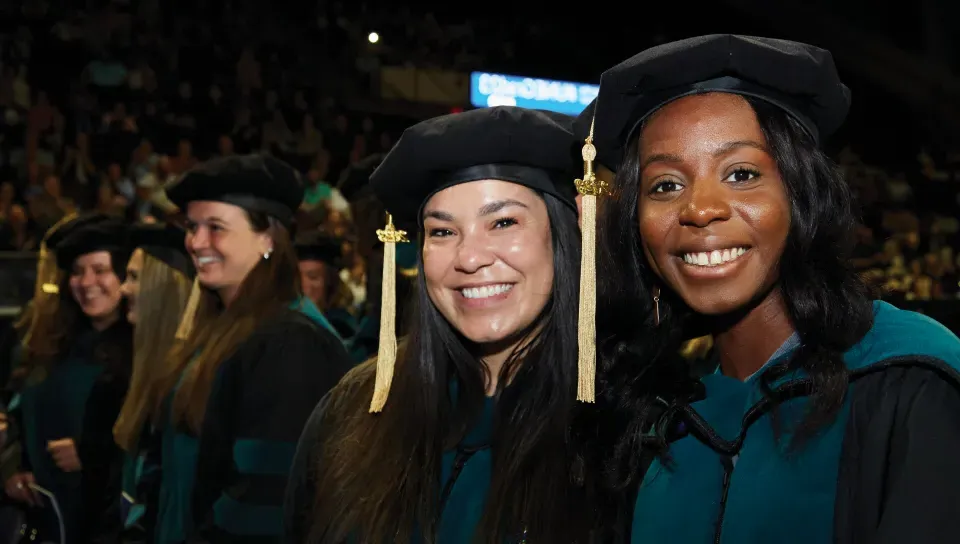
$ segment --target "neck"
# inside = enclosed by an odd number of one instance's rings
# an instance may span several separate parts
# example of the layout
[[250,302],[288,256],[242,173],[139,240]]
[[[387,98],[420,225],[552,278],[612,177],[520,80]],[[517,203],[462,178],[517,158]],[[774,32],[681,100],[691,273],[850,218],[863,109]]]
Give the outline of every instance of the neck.
[[764,300],[744,313],[733,323],[714,332],[715,341],[720,357],[720,367],[724,375],[744,380],[758,371],[795,331],[779,289],[774,288]]
[[224,307],[228,307],[234,299],[240,286],[234,285],[229,286],[225,286],[218,290],[218,294],[221,301]]
[[94,330],[101,332],[113,325],[119,319],[119,312],[114,311],[109,315],[97,318],[91,318],[91,325]]
[[[503,368],[512,355],[530,341],[533,336],[525,334],[519,337],[515,336],[496,342],[480,345],[479,359],[487,370],[488,378],[485,392],[487,396],[492,396],[496,393]],[[508,385],[519,368],[519,365],[515,365],[510,375],[506,377]]]

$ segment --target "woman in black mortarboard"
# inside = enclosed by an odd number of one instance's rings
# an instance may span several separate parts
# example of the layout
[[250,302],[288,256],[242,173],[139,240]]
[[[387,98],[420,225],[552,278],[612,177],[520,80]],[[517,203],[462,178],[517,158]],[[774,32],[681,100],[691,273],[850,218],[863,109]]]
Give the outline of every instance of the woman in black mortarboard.
[[58,541],[62,537],[57,516],[49,501],[29,486],[34,483],[54,493],[62,514],[66,542],[86,542],[83,533],[83,506],[89,501],[102,499],[94,496],[97,491],[84,485],[83,472],[97,469],[100,436],[91,430],[98,425],[110,426],[116,414],[106,415],[107,421],[97,421],[99,397],[97,392],[107,385],[128,381],[132,352],[130,327],[123,318],[124,307],[120,290],[124,270],[118,263],[125,263],[129,255],[125,227],[119,221],[95,217],[84,217],[58,235],[54,249],[57,263],[63,274],[57,289],[60,298],[52,321],[57,325],[36,333],[44,336],[36,340],[51,349],[27,352],[14,415],[21,427],[21,446],[24,454],[20,471],[6,481],[6,492],[11,498],[35,507],[28,512],[28,525],[38,531],[35,539]]
[[[355,369],[319,404],[302,437],[288,490],[286,543],[388,542],[437,542],[443,544],[475,542],[590,542],[594,511],[588,497],[592,479],[584,470],[570,427],[583,407],[577,405],[576,307],[579,240],[570,170],[571,118],[509,106],[436,117],[407,129],[370,181],[395,222],[379,232],[386,248],[384,307],[378,356]],[[399,241],[398,229],[419,235],[418,289],[408,333],[394,353],[390,260]]]
[[196,281],[165,370],[151,400],[162,440],[161,481],[154,541],[163,544],[197,540],[222,542],[275,542],[280,533],[282,492],[298,437],[313,407],[351,365],[343,346],[312,302],[302,296],[291,232],[292,218],[304,195],[299,175],[289,166],[273,158],[253,155],[214,159],[193,168],[166,192],[186,216],[185,247],[197,269]]
[[159,439],[151,425],[153,391],[163,373],[167,353],[172,344],[188,300],[195,271],[191,260],[184,247],[185,231],[176,225],[140,224],[130,227],[130,247],[135,248],[126,266],[126,278],[120,289],[127,302],[127,321],[134,326],[132,371],[128,387],[104,388],[98,395],[102,413],[113,413],[113,418],[97,418],[96,433],[106,438],[96,442],[105,446],[97,454],[101,471],[84,471],[84,482],[87,487],[97,486],[105,491],[94,495],[102,501],[85,503],[85,543],[145,542],[152,533],[157,512],[157,494],[159,483]]
[[356,332],[357,320],[346,308],[346,303],[341,304],[337,297],[344,294],[339,275],[343,259],[343,246],[341,240],[320,232],[312,232],[299,238],[294,245],[297,253],[301,285],[305,296],[314,303],[342,339],[348,342]]
[[[614,156],[616,176],[600,217],[598,327],[603,369],[600,403],[606,421],[630,421],[616,442],[595,445],[613,454],[610,466],[632,468],[613,474],[619,489],[640,489],[633,504],[632,543],[701,543],[954,542],[960,538],[960,463],[960,341],[936,321],[874,300],[849,263],[855,224],[850,190],[819,145],[844,122],[851,95],[839,79],[829,52],[809,45],[770,39],[725,35],[693,38],[649,49],[603,73],[592,134],[600,155]],[[682,340],[711,332],[719,358],[719,367],[695,381],[674,356]]]

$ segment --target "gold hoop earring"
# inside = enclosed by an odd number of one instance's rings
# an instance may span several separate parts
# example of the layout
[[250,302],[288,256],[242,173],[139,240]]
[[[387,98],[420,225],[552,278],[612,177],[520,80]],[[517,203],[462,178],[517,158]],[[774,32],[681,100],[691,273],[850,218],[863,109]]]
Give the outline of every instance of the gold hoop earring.
[[655,326],[659,326],[660,322],[660,310],[659,305],[661,292],[659,286],[655,286],[653,290],[654,314],[654,318]]

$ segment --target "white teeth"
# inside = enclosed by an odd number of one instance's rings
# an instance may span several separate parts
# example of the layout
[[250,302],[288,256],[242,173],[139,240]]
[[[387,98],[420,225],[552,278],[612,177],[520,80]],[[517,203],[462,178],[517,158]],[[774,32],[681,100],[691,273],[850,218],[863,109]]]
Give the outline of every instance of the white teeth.
[[219,259],[215,257],[209,256],[205,256],[203,257],[198,257],[197,261],[200,266],[201,264],[201,266],[215,262],[217,262]]
[[693,265],[709,267],[717,266],[735,260],[744,254],[747,250],[741,246],[734,248],[729,248],[721,250],[714,250],[710,252],[689,253],[683,254],[683,259],[685,263]]
[[478,299],[492,297],[507,292],[512,289],[513,285],[511,284],[499,284],[495,285],[490,285],[481,287],[467,288],[462,289],[461,291],[464,297],[470,299]]

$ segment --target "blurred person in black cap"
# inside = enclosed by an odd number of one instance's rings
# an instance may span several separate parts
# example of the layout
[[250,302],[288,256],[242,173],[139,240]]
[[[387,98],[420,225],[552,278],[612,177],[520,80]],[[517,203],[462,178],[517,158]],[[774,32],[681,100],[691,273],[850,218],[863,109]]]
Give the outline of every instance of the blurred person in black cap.
[[[715,34],[650,48],[603,73],[588,145],[596,145],[596,157],[613,156],[612,197],[600,208],[598,337],[602,339],[601,420],[628,423],[614,442],[607,428],[593,445],[612,454],[606,466],[629,468],[612,473],[618,489],[640,489],[625,506],[632,511],[632,543],[700,543],[955,542],[960,536],[956,513],[960,498],[960,468],[954,456],[960,448],[960,340],[935,321],[875,300],[849,263],[856,225],[850,190],[820,146],[844,122],[851,94],[839,79],[830,52],[800,42]],[[713,333],[720,365],[696,380],[674,355],[682,340]]]
[[[120,221],[90,216],[61,228],[54,238],[56,261],[63,274],[56,291],[59,295],[53,326],[44,330],[38,340],[53,349],[26,353],[23,377],[13,415],[22,427],[21,445],[23,453],[20,470],[6,481],[5,490],[8,496],[29,506],[27,526],[37,532],[37,541],[87,542],[82,535],[82,510],[89,502],[102,502],[103,497],[93,496],[101,490],[84,486],[83,471],[95,469],[100,460],[95,454],[103,448],[94,427],[112,425],[116,412],[106,421],[93,421],[100,412],[97,391],[106,384],[123,384],[128,380],[132,354],[132,330],[123,318],[124,308],[120,288],[125,272],[120,263],[126,263],[129,253],[126,229]],[[30,488],[31,484],[39,485],[55,494],[63,518],[65,535],[61,535],[57,515],[46,498]]]
[[87,419],[92,419],[89,432],[106,437],[96,441],[104,449],[89,457],[97,459],[97,471],[87,465],[83,473],[86,488],[99,487],[104,491],[92,494],[99,502],[90,501],[84,504],[84,543],[144,542],[151,536],[156,513],[156,499],[150,500],[158,484],[158,462],[156,454],[159,438],[151,429],[153,391],[163,373],[167,353],[172,344],[189,296],[195,272],[192,261],[184,246],[185,230],[172,224],[137,224],[130,228],[130,245],[134,250],[126,266],[126,278],[120,289],[127,303],[127,321],[134,326],[132,370],[129,384],[117,384],[111,388],[103,387],[97,392],[99,412],[105,417],[92,417],[88,406]]
[[291,238],[292,220],[304,194],[299,175],[286,164],[273,158],[250,155],[213,159],[190,170],[165,192],[186,216],[185,246],[197,270],[196,280],[177,335],[182,340],[174,346],[153,400],[162,437],[162,477],[155,542],[171,544],[195,538],[220,542],[276,541],[281,525],[279,489],[283,489],[297,439],[313,407],[351,365],[342,343],[311,301],[302,296],[296,255]]
[[[383,160],[386,153],[375,153],[344,169],[337,187],[350,203],[351,215],[357,236],[354,246],[355,253],[366,263],[365,301],[358,322],[357,332],[350,341],[350,351],[355,361],[361,362],[374,355],[378,350],[383,262],[383,245],[377,237],[377,231],[382,226],[386,210],[369,184],[370,177]],[[405,324],[403,318],[408,314],[407,307],[416,285],[417,258],[419,251],[415,244],[399,244],[396,248],[395,292],[396,314],[399,318],[398,327],[402,330]]]
[[[593,476],[575,468],[578,458],[569,429],[578,411],[575,318],[579,240],[570,174],[571,118],[523,108],[498,107],[433,118],[408,129],[371,178],[372,187],[393,216],[378,234],[384,243],[384,279],[379,355],[353,370],[316,409],[301,439],[287,494],[285,542],[441,542],[589,542],[595,511],[588,498]],[[404,243],[406,230],[419,234],[419,284],[408,336],[396,346],[392,279],[396,245]]]
[[343,264],[343,242],[324,233],[315,231],[299,237],[295,244],[297,254],[301,285],[304,295],[314,303],[342,339],[349,340],[356,332],[357,320],[348,310],[349,301],[341,281],[339,272]]

